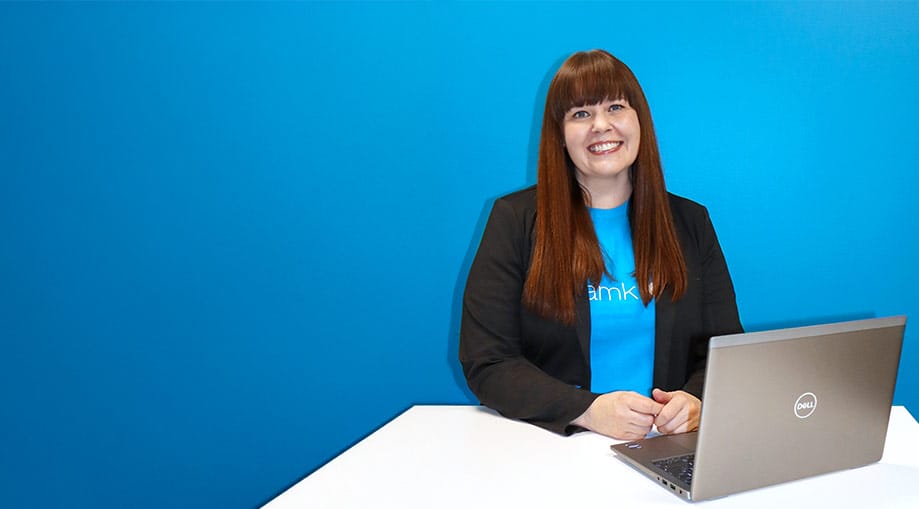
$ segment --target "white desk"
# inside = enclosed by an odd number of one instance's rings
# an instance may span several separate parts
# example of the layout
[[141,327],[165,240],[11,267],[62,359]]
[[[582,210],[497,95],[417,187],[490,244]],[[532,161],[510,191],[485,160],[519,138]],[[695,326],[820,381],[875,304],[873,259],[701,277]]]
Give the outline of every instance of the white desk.
[[481,406],[415,406],[278,496],[264,507],[271,509],[292,508],[579,508],[727,507],[748,509],[800,507],[865,508],[919,508],[919,425],[904,407],[893,407],[883,459],[880,463],[689,505],[617,459],[608,446],[616,441],[587,431],[565,438],[528,424],[506,419]]

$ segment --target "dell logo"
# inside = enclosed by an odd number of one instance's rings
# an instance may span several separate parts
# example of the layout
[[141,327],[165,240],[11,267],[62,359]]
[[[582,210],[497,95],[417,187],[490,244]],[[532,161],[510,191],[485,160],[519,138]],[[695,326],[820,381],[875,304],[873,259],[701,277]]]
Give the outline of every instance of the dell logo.
[[800,395],[797,399],[794,406],[794,412],[797,417],[803,419],[808,417],[815,411],[817,404],[817,398],[813,393],[807,392]]

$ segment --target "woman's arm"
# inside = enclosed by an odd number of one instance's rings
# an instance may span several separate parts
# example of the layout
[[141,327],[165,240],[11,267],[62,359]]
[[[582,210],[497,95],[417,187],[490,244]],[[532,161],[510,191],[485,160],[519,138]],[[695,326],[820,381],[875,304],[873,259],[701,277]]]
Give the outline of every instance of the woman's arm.
[[738,313],[734,288],[722,250],[707,210],[702,208],[703,216],[697,231],[698,247],[701,264],[702,306],[702,323],[704,334],[694,342],[692,354],[696,361],[689,379],[683,389],[701,399],[702,395],[709,340],[713,336],[743,332]]
[[508,417],[521,419],[559,433],[570,433],[579,429],[569,424],[587,409],[597,396],[548,374],[527,357],[521,331],[521,299],[530,256],[533,211],[507,199],[500,199],[495,202],[467,280],[463,303],[459,355],[469,387],[482,403]]

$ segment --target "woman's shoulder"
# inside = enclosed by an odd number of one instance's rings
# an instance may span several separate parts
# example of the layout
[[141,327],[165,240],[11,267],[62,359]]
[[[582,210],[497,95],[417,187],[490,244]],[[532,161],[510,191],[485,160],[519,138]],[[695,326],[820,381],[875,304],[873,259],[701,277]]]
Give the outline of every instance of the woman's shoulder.
[[713,232],[713,225],[707,208],[703,205],[697,202],[681,196],[670,193],[668,193],[672,217],[678,233],[687,234],[693,238],[702,238],[710,236]]
[[532,185],[523,189],[509,193],[499,197],[495,200],[495,204],[500,203],[503,205],[522,210],[536,210],[536,186]]
[[672,213],[675,218],[693,219],[707,216],[708,212],[705,206],[697,202],[681,196],[668,192],[669,203]]
[[488,223],[491,228],[501,232],[501,235],[512,236],[521,235],[528,238],[531,234],[535,224],[536,206],[536,186],[531,186],[499,197],[494,200]]
[[495,199],[492,209],[492,216],[497,215],[501,217],[505,217],[515,222],[515,223],[522,220],[528,223],[534,221],[537,207],[536,200],[536,186],[532,186],[506,194]]

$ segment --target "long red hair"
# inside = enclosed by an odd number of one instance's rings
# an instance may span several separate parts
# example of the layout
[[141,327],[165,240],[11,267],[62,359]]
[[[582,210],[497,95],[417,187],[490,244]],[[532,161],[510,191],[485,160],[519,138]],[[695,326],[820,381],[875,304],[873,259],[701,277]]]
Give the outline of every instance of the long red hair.
[[534,250],[523,293],[523,303],[536,314],[568,324],[575,323],[576,299],[586,291],[588,282],[598,284],[606,270],[603,257],[587,207],[589,197],[576,178],[576,170],[564,146],[563,119],[569,108],[600,103],[605,100],[625,99],[636,112],[640,127],[640,142],[637,157],[629,171],[633,189],[629,207],[635,262],[635,277],[645,306],[668,290],[675,301],[685,293],[687,282],[686,269],[673,223],[655,134],[647,100],[635,76],[625,64],[606,51],[592,50],[573,54],[562,65],[551,82],[547,96],[539,147],[537,185],[537,207]]

